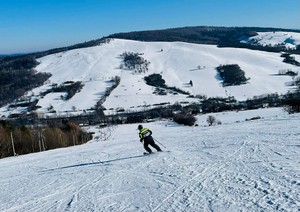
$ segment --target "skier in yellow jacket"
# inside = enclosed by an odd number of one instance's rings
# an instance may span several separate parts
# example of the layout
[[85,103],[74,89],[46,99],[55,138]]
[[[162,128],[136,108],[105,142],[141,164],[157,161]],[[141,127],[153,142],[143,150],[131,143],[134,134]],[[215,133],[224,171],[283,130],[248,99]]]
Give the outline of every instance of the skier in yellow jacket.
[[148,153],[152,153],[152,151],[148,145],[152,146],[154,148],[158,151],[162,151],[160,147],[155,143],[153,137],[150,135],[152,135],[152,131],[151,130],[147,128],[143,128],[143,126],[141,125],[138,126],[139,134],[140,142],[144,142],[144,148]]

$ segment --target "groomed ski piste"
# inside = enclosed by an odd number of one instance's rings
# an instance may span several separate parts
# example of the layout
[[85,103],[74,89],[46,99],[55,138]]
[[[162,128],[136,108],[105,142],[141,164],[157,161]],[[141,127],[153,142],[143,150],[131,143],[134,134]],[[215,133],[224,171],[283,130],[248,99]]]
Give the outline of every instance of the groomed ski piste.
[[[21,211],[32,212],[39,211],[129,211],[173,211],[278,211],[300,211],[300,114],[289,115],[280,108],[271,108],[258,110],[198,115],[198,126],[189,127],[177,124],[169,120],[158,120],[153,123],[141,123],[153,131],[153,136],[167,148],[161,148],[170,152],[155,153],[151,155],[143,156],[144,150],[138,138],[137,124],[128,124],[100,128],[95,126],[86,129],[95,132],[94,139],[88,143],[83,145],[14,157],[0,159],[0,211],[10,212]],[[206,119],[208,115],[214,115],[223,125],[207,126]],[[249,121],[244,121],[258,116],[262,118]]]

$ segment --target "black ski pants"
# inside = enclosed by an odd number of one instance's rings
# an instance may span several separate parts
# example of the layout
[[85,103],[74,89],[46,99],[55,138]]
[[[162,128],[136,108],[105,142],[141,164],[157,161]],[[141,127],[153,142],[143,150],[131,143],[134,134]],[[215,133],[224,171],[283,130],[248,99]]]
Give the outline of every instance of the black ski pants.
[[147,152],[151,153],[152,151],[149,146],[149,145],[156,149],[158,151],[162,151],[160,147],[155,143],[152,137],[148,138],[148,137],[144,139],[144,148]]

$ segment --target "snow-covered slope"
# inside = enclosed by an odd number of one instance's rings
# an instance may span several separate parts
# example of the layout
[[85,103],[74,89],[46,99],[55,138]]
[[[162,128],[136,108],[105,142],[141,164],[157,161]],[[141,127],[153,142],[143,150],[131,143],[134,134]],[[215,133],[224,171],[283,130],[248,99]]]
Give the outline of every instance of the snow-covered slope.
[[258,35],[250,37],[244,38],[241,42],[253,44],[257,44],[265,46],[284,46],[289,49],[295,49],[297,45],[300,45],[300,33],[288,32],[282,32],[278,31],[276,32],[258,32]]
[[[261,110],[214,114],[225,124],[213,127],[201,126],[203,121],[207,117],[199,117],[199,127],[180,126],[168,121],[162,121],[151,123],[145,125],[153,130],[155,139],[164,144],[170,152],[155,153],[149,156],[142,156],[143,148],[137,137],[136,125],[121,125],[101,129],[92,127],[88,130],[95,131],[99,139],[84,145],[15,157],[0,159],[0,211],[10,212],[15,211],[52,211],[129,211],[174,211],[178,212],[193,211],[300,211],[300,168],[299,115],[285,115],[281,109],[265,109]],[[263,119],[244,122],[245,118],[250,118],[262,115]],[[106,139],[100,136],[106,134]]]
[[[233,96],[240,101],[259,95],[273,93],[285,94],[291,87],[292,78],[288,76],[277,76],[279,70],[291,70],[295,72],[300,72],[300,68],[289,64],[283,63],[279,53],[272,53],[234,48],[219,48],[213,45],[202,45],[177,42],[144,42],[115,39],[106,44],[99,46],[63,52],[47,56],[39,59],[40,63],[36,68],[39,72],[49,72],[53,75],[46,84],[29,92],[26,98],[39,99],[38,106],[42,107],[36,112],[43,113],[48,113],[50,107],[56,111],[56,115],[62,115],[68,113],[78,114],[95,106],[96,102],[102,97],[106,88],[111,86],[110,80],[116,76],[120,76],[121,80],[120,84],[104,102],[104,107],[108,109],[106,113],[113,113],[119,108],[132,111],[139,110],[147,105],[151,106],[162,103],[191,102],[200,101],[195,98],[189,98],[185,95],[180,94],[176,95],[169,93],[165,96],[153,95],[154,87],[146,85],[143,78],[153,73],[161,74],[167,85],[176,87],[189,92],[193,95],[205,95],[209,97],[222,97]],[[221,64],[238,64],[245,73],[246,77],[250,79],[246,85],[222,87],[215,68]],[[142,74],[134,74],[130,71],[119,69],[122,62],[120,55],[125,52],[139,52],[143,58],[150,62],[149,71]],[[67,81],[82,81],[85,87],[68,101],[62,100],[63,93],[50,93],[41,99],[40,93],[48,89],[54,84],[60,84]],[[0,109],[0,114],[5,116],[22,111],[25,108],[9,108],[5,107]],[[193,83],[193,88],[188,84],[191,79]]]

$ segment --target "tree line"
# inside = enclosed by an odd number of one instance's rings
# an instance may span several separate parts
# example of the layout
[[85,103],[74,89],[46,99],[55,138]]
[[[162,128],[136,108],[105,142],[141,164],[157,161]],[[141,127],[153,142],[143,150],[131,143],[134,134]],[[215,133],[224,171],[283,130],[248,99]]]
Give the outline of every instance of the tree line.
[[80,48],[85,48],[104,44],[110,42],[110,39],[104,38],[93,40],[65,47],[57,48],[44,51],[26,54],[19,55],[5,56],[0,56],[0,107],[24,95],[28,91],[36,87],[40,86],[51,77],[51,73],[38,73],[33,69],[39,64],[37,58],[43,57],[48,55]]
[[61,122],[60,124],[55,126],[47,125],[40,127],[36,126],[36,127],[31,128],[24,126],[17,126],[5,121],[0,121],[0,159],[6,157],[31,153],[48,150],[52,149],[77,145],[85,143],[92,138],[91,134],[84,131],[74,122],[66,121]]
[[107,36],[107,38],[114,38],[134,40],[145,41],[154,41],[171,42],[178,41],[192,43],[217,45],[221,47],[249,48],[249,49],[266,51],[273,52],[279,52],[284,51],[288,52],[292,54],[300,54],[300,45],[298,45],[296,49],[287,49],[283,46],[266,46],[246,44],[240,42],[240,38],[244,36],[250,37],[257,35],[257,32],[271,32],[275,31],[300,32],[300,30],[294,30],[277,28],[257,27],[224,27],[202,26],[197,26],[193,27],[189,27],[175,28],[159,30],[153,30],[132,32],[122,33],[117,33]]
[[28,57],[15,58],[17,59],[8,60],[4,59],[0,61],[0,106],[8,103],[22,96],[29,90],[42,85],[52,74],[46,73],[37,73],[34,68],[38,63],[34,58]]

